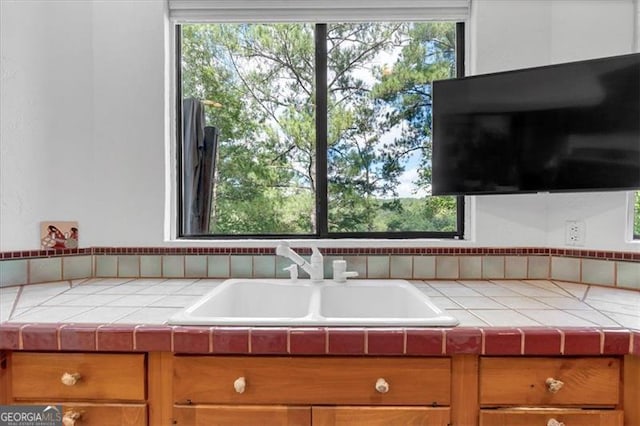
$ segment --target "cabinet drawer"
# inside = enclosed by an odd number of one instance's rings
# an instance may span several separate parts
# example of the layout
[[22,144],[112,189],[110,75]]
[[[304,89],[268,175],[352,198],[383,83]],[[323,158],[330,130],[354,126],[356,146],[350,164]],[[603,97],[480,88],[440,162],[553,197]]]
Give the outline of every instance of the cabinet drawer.
[[[481,358],[480,363],[480,404],[484,406],[515,405],[539,405],[543,406],[560,405],[613,406],[619,403],[620,369],[620,360],[612,358],[497,358]],[[549,378],[561,381],[562,385],[554,394],[546,383]]]
[[[423,359],[400,358],[302,358],[266,357],[262,358],[176,356],[174,363],[174,402],[178,404],[198,403],[241,404],[324,404],[405,405],[450,405],[450,360],[445,358]],[[238,379],[245,380],[244,393],[238,393],[233,385]],[[380,378],[388,384],[388,392],[380,392],[375,387]]]
[[[62,404],[62,412],[67,423],[66,424],[77,426],[147,426],[147,408],[145,404],[101,404],[79,403],[71,403],[67,402]],[[75,423],[70,420],[75,419]]]
[[435,408],[411,407],[313,407],[312,412],[313,426],[351,426],[355,425],[378,426],[400,425],[407,426],[448,426],[450,423],[450,409],[442,407]]
[[[70,354],[48,353],[26,353],[18,352],[12,354],[12,393],[16,400],[100,400],[145,401],[145,359],[143,354]],[[62,379],[66,372],[67,378],[65,385]]]
[[239,407],[225,406],[174,406],[174,424],[178,426],[228,426],[249,425],[272,426],[311,426],[311,407],[259,406],[243,406]]
[[616,410],[550,410],[538,411],[534,409],[527,410],[509,409],[501,409],[497,410],[481,410],[480,417],[480,426],[547,426],[552,418],[553,419],[568,426],[623,426],[623,412]]

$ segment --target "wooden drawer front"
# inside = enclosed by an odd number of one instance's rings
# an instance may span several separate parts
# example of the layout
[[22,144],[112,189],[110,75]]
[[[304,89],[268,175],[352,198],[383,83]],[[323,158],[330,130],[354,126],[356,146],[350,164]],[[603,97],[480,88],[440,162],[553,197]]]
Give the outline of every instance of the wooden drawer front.
[[[145,401],[145,363],[143,354],[85,354],[29,353],[16,352],[12,354],[12,385],[13,395],[16,400],[42,400],[46,399],[57,400],[100,400]],[[74,385],[63,385],[61,378],[65,373],[81,375]]]
[[415,426],[448,426],[450,423],[450,409],[441,407],[437,408],[407,407],[313,407],[312,412],[313,426],[352,426],[356,425],[369,426],[387,426],[392,425]]
[[623,426],[623,412],[615,410],[545,410],[544,412],[532,410],[481,410],[480,417],[480,426],[547,426],[552,418],[566,426]]
[[79,416],[75,422],[74,426],[147,426],[147,408],[145,404],[84,404],[80,403],[74,404],[66,402],[63,406],[63,413],[69,418],[73,418]]
[[[515,405],[572,405],[613,406],[619,403],[620,361],[614,358],[481,358],[480,363],[480,404],[486,406]],[[562,388],[555,393],[549,391],[545,382],[549,377],[564,382]]]
[[[450,359],[376,358],[289,358],[191,357],[176,356],[174,364],[174,401],[178,404],[198,403],[243,404],[317,404],[450,405]],[[388,393],[380,393],[375,388],[378,378],[383,378],[389,385]],[[242,376],[247,384],[243,393],[236,392],[233,382]]]
[[257,406],[244,406],[240,407],[222,406],[175,406],[174,411],[174,424],[178,426],[228,426],[249,425],[272,426],[311,426],[311,407]]

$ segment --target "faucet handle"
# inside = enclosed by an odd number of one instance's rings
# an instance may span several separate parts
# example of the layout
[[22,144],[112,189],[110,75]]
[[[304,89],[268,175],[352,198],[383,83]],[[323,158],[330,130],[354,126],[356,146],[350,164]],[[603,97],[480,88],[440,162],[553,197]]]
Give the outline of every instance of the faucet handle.
[[290,275],[290,279],[295,282],[298,278],[298,265],[294,263],[289,266],[282,269],[286,271],[289,271]]

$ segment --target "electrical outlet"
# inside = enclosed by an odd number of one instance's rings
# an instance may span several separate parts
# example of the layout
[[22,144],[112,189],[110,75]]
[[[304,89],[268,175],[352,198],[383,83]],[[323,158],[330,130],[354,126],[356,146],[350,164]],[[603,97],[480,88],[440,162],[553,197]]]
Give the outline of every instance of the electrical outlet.
[[585,228],[585,223],[581,221],[571,220],[567,220],[565,226],[565,244],[569,245],[578,246],[583,246],[585,242],[586,231]]

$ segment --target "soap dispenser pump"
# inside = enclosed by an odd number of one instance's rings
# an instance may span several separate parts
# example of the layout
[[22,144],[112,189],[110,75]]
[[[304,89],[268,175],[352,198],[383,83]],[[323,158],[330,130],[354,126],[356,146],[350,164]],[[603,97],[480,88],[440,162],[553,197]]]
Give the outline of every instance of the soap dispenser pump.
[[312,270],[311,277],[312,282],[322,282],[324,273],[323,261],[323,257],[318,248],[314,246],[311,246],[312,253],[310,258],[311,270]]

